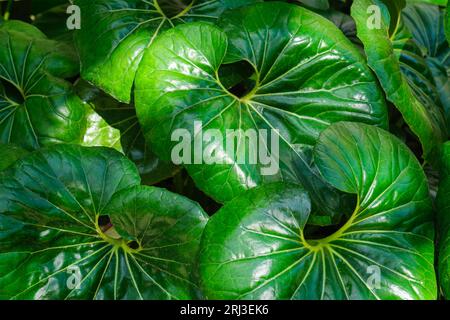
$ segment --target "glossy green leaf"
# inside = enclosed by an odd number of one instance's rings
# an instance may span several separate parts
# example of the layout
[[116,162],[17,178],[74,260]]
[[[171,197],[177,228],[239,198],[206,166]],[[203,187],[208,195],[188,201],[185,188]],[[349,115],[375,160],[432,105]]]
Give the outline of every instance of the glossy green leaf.
[[56,143],[80,143],[86,129],[85,108],[82,102],[73,92],[72,85],[63,79],[76,75],[79,67],[76,54],[63,44],[47,39],[45,35],[33,26],[19,21],[8,21],[0,26],[0,91],[0,142],[17,144],[26,149],[34,149]]
[[[117,101],[97,88],[90,85],[84,81],[78,81],[75,87],[76,92],[84,102],[88,104],[90,110],[88,120],[88,134],[85,135],[84,145],[93,146],[109,146],[121,151],[136,164],[140,173],[143,184],[151,185],[168,178],[174,175],[179,170],[176,166],[168,162],[161,161],[151,150],[145,140],[140,125],[136,116],[136,112],[134,106],[121,103]],[[90,144],[85,140],[97,142],[94,144]]]
[[[72,145],[61,145],[53,148],[34,153],[17,164],[0,179],[0,299],[184,299],[197,297],[197,289],[192,277],[193,267],[203,228],[208,217],[196,203],[162,189],[140,186],[139,174],[133,163],[114,150],[103,148],[89,148]],[[100,223],[108,215],[114,227]]]
[[0,142],[0,171],[2,171],[6,169],[12,165],[17,161],[26,155],[28,152],[21,148],[14,145],[8,144],[1,144]]
[[441,169],[440,174],[441,178],[437,198],[438,221],[439,243],[439,250],[438,265],[440,286],[441,292],[446,299],[450,299],[450,142],[446,142],[442,148]]
[[89,147],[98,146],[110,147],[119,151],[122,152],[123,150],[121,143],[121,134],[120,130],[116,129],[108,124],[106,120],[101,117],[90,105],[86,105],[87,125],[86,123],[87,128],[84,136],[81,145]]
[[358,195],[358,203],[350,219],[338,230],[324,239],[305,239],[304,231],[310,210],[309,200],[304,190],[297,186],[277,184],[254,189],[228,203],[215,215],[211,218],[205,230],[201,246],[200,269],[202,285],[207,298],[232,299],[436,299],[437,291],[433,262],[434,258],[432,210],[425,176],[419,163],[409,149],[389,133],[372,126],[343,122],[333,125],[322,133],[314,153],[321,174],[338,189]]
[[448,2],[448,0],[405,0],[409,3],[425,3],[435,5],[446,6]]
[[[401,46],[411,46],[410,37],[407,36],[406,31],[402,26],[401,20],[398,14],[398,23],[392,34],[389,35],[389,26],[392,25],[388,9],[382,0],[355,0],[352,6],[352,15],[356,22],[358,36],[364,45],[369,65],[376,73],[386,93],[387,97],[397,108],[414,134],[420,139],[424,153],[424,157],[432,162],[434,161],[434,155],[438,147],[445,137],[447,133],[445,121],[442,112],[423,91],[423,87],[418,87],[404,72],[401,62],[402,50],[409,50]],[[377,6],[382,11],[381,19],[377,20],[377,12],[370,10],[371,6]]]
[[[76,39],[82,63],[82,77],[107,92],[120,101],[129,103],[136,72],[142,58],[145,48],[149,47],[161,32],[181,23],[194,20],[205,20],[214,22],[224,10],[260,1],[262,0],[197,0],[192,3],[172,0],[131,0],[127,1],[119,0],[76,0],[75,4],[80,6],[82,12],[90,12],[83,16],[82,27],[76,34]],[[178,12],[173,17],[167,12]]]
[[[301,181],[313,197],[315,211],[342,214],[342,196],[321,180],[310,156],[312,148],[321,131],[334,122],[345,120],[364,122],[383,127],[387,126],[387,112],[382,92],[360,53],[331,22],[308,10],[291,4],[267,2],[229,11],[221,17],[219,25],[224,31],[205,23],[182,25],[168,31],[157,39],[145,54],[136,78],[136,104],[138,116],[147,139],[160,157],[169,160],[179,141],[171,138],[176,129],[185,130],[194,138],[194,122],[201,122],[203,131],[216,128],[221,136],[217,146],[205,143],[200,151],[204,161],[190,164],[183,162],[199,188],[219,202],[225,202],[247,189],[272,181]],[[256,83],[253,89],[238,97],[223,86],[218,71],[221,66],[242,61],[249,63],[255,69],[249,81]],[[280,170],[266,173],[268,165],[260,161],[251,162],[248,155],[251,151],[272,155]],[[238,132],[266,132],[271,139],[259,139],[259,146],[248,142],[245,134],[231,136],[227,130]],[[226,144],[235,141],[235,148],[226,150]],[[271,145],[274,140],[279,141],[279,151]],[[196,138],[189,142],[194,151]],[[207,145],[217,151],[209,154]]]
[[[428,67],[418,66],[419,71],[415,73],[424,80],[418,82],[418,86],[422,88],[429,88],[427,96],[435,100],[434,104],[441,105],[445,111],[447,122],[447,128],[450,128],[450,83],[449,79],[450,69],[450,48],[445,36],[444,23],[445,14],[444,11],[435,6],[423,4],[408,5],[403,11],[403,19],[407,27],[412,33],[414,41],[421,47],[422,56]],[[411,61],[415,60],[413,56],[409,57]],[[427,74],[427,69],[431,70],[431,74]],[[420,55],[420,51],[414,55]]]

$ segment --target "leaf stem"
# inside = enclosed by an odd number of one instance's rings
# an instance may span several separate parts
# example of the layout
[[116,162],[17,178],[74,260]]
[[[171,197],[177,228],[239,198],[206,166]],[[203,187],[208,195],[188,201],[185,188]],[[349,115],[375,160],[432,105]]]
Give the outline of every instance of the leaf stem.
[[13,4],[13,0],[8,0],[8,1],[5,13],[4,14],[4,20],[7,21],[9,20],[10,15],[12,8]]

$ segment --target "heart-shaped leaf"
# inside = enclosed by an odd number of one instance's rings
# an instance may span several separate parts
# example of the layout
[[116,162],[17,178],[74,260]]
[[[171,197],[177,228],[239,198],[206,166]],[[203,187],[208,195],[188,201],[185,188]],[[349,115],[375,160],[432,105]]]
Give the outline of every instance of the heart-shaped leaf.
[[198,245],[207,217],[199,205],[183,197],[158,188],[139,186],[140,180],[136,167],[121,154],[111,149],[82,147],[74,145],[61,145],[31,154],[0,177],[0,299],[191,299],[197,297],[197,290],[192,276]]
[[[352,7],[352,15],[356,23],[358,36],[364,45],[369,65],[376,73],[386,93],[387,97],[399,110],[408,125],[421,142],[425,158],[433,162],[438,148],[447,134],[446,124],[441,109],[427,93],[427,87],[421,87],[416,84],[409,74],[404,72],[409,68],[402,58],[403,51],[409,51],[413,45],[408,34],[402,24],[400,10],[401,6],[392,6],[398,2],[379,0],[354,0]],[[419,56],[415,55],[416,60],[424,60]],[[425,77],[419,77],[423,80],[428,81]],[[425,62],[422,66],[427,70]],[[418,71],[413,68],[413,72]]]
[[36,149],[40,147],[62,142],[71,143],[81,143],[86,129],[85,107],[82,102],[73,92],[72,85],[63,79],[76,75],[79,67],[76,55],[63,44],[47,39],[45,35],[33,26],[19,21],[9,21],[0,25],[0,86],[0,143],[13,143],[27,149]]
[[262,0],[203,0],[187,1],[165,0],[76,0],[75,4],[80,7],[82,14],[82,28],[76,32],[76,39],[82,64],[82,77],[107,92],[120,101],[129,103],[136,72],[142,58],[145,48],[149,47],[161,32],[182,23],[194,20],[205,20],[214,22],[224,10],[260,1]]
[[[382,92],[360,53],[331,22],[304,8],[291,4],[267,2],[229,11],[221,17],[219,24],[224,31],[202,22],[179,26],[161,35],[147,51],[138,71],[135,88],[137,113],[147,139],[161,159],[172,160],[180,140],[172,135],[182,132],[188,136],[186,140],[192,152],[183,163],[199,188],[219,202],[225,202],[245,190],[270,181],[301,181],[312,196],[316,212],[342,213],[341,195],[331,189],[319,176],[311,158],[311,150],[321,131],[334,122],[345,120],[359,121],[383,127],[387,126],[387,114]],[[248,91],[238,96],[224,86],[219,75],[222,66],[243,61],[253,67],[253,74],[243,85]],[[203,132],[213,129],[214,137],[198,148],[200,126]],[[251,134],[263,136],[257,143],[251,142]],[[271,163],[263,163],[261,154],[271,157]],[[260,155],[259,159],[250,159],[251,153]],[[203,162],[192,158],[203,155]]]
[[434,268],[434,236],[432,210],[426,179],[420,164],[410,150],[391,134],[375,127],[361,124],[343,122],[333,125],[322,133],[314,152],[315,160],[323,177],[341,191],[357,194],[358,200],[357,205],[350,219],[335,232],[320,239],[305,239],[305,227],[310,209],[308,198],[304,190],[297,186],[269,185],[254,189],[232,200],[211,218],[205,230],[201,246],[200,273],[205,295],[209,298],[230,299],[436,299],[437,290]]
[[450,299],[450,199],[450,142],[448,142],[443,145],[442,152],[441,165],[439,190],[437,196],[437,202],[439,234],[439,262],[438,266],[440,286],[442,293],[446,299]]

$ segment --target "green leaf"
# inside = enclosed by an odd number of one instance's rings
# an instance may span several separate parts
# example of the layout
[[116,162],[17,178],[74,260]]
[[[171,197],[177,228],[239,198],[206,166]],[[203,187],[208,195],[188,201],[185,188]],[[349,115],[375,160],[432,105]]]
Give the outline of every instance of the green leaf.
[[82,142],[81,145],[89,147],[96,146],[101,146],[108,147],[118,150],[116,151],[124,152],[121,143],[121,134],[120,130],[116,129],[108,124],[92,107],[86,104],[87,124],[87,129]]
[[73,92],[72,85],[63,79],[76,75],[78,71],[78,61],[75,53],[63,44],[47,39],[45,35],[36,28],[28,24],[18,21],[8,21],[0,26],[0,79],[0,143],[13,143],[30,150],[56,143],[80,143],[86,129],[85,108],[82,102]]
[[[214,22],[224,10],[260,1],[262,0],[200,0],[187,4],[182,1],[132,0],[127,1],[117,0],[76,0],[75,4],[80,6],[82,12],[89,12],[89,14],[83,15],[82,28],[76,32],[76,39],[82,63],[82,77],[110,94],[119,101],[130,103],[132,88],[137,70],[143,55],[144,50],[152,44],[155,39],[161,32],[179,24],[194,20],[204,20]],[[173,16],[167,14],[175,12],[179,13]]]
[[200,254],[200,272],[202,285],[206,297],[212,299],[436,299],[437,291],[433,262],[434,258],[432,207],[425,176],[420,165],[411,151],[396,138],[387,132],[372,126],[345,122],[333,125],[322,133],[313,153],[321,174],[336,188],[357,195],[358,203],[350,219],[337,231],[321,239],[305,239],[304,232],[310,209],[308,197],[304,190],[298,186],[275,184],[253,189],[229,202],[211,218],[204,232]]
[[441,169],[440,174],[441,178],[437,198],[438,224],[439,240],[439,250],[438,265],[440,288],[442,293],[446,299],[450,299],[450,200],[450,142],[443,144],[441,160]]
[[[190,299],[197,297],[197,290],[192,277],[193,266],[202,231],[207,219],[206,215],[196,203],[162,189],[141,186],[137,170],[131,162],[115,150],[103,148],[89,148],[72,145],[61,145],[34,153],[22,160],[0,179],[0,299],[167,299],[171,298]],[[113,226],[102,223],[108,215]]]
[[[75,86],[75,90],[82,100],[89,105],[88,128],[85,138],[84,145],[91,146],[109,146],[121,151],[130,159],[135,163],[139,170],[143,184],[151,185],[168,178],[174,175],[179,169],[171,163],[162,161],[154,154],[145,141],[140,125],[136,116],[136,112],[134,106],[121,103],[117,101],[97,88],[84,81],[78,81]],[[95,144],[86,142],[92,140]]]
[[[444,24],[445,12],[435,6],[424,4],[408,5],[403,11],[403,18],[406,26],[412,32],[413,38],[418,44],[421,49],[422,55],[428,67],[418,66],[418,76],[425,80],[418,83],[419,88],[429,88],[427,96],[432,98],[435,104],[440,105],[444,108],[447,121],[447,128],[450,129],[450,83],[449,79],[450,69],[450,48],[445,36]],[[414,55],[420,55],[420,51]],[[415,60],[411,56],[409,60]],[[429,68],[431,74],[427,73]]]
[[[383,127],[387,127],[387,114],[384,99],[376,80],[359,52],[332,23],[308,10],[294,5],[268,2],[230,11],[223,15],[219,23],[224,32],[214,26],[201,22],[177,27],[160,36],[145,54],[137,75],[135,92],[137,113],[147,139],[157,155],[166,160],[173,159],[171,154],[179,142],[171,139],[176,129],[187,130],[191,138],[195,137],[193,121],[202,122],[202,130],[218,129],[222,140],[204,144],[199,153],[205,155],[203,163],[195,163],[188,154],[192,164],[183,163],[199,188],[218,202],[225,202],[247,189],[272,181],[301,181],[312,194],[316,212],[342,213],[341,196],[322,180],[314,166],[311,156],[311,150],[321,131],[334,122],[345,120],[363,122]],[[253,74],[244,85],[254,82],[254,88],[238,97],[222,84],[219,72],[221,66],[243,61],[253,66]],[[268,165],[260,161],[250,161],[248,154],[253,152],[263,153],[273,157],[280,170],[272,172],[264,172]],[[259,139],[258,143],[249,142],[245,135],[238,132],[267,133],[268,139]],[[191,150],[195,150],[196,139],[188,140]],[[217,151],[209,154],[205,151],[212,148]],[[234,149],[224,147],[234,142]],[[279,141],[279,148],[273,145],[274,140]],[[234,137],[226,130],[234,130]]]
[[1,144],[0,142],[0,171],[2,171],[6,169],[12,165],[17,161],[26,155],[28,152],[21,148],[14,145],[8,144]]
[[[417,86],[405,73],[405,65],[401,59],[402,51],[408,51],[411,44],[410,38],[403,27],[399,14],[393,16],[398,16],[398,23],[393,33],[389,33],[390,16],[383,2],[378,0],[355,0],[352,6],[352,16],[356,20],[358,36],[364,45],[369,65],[376,73],[386,93],[387,97],[397,108],[414,134],[418,137],[422,145],[425,158],[433,162],[438,147],[445,137],[447,133],[445,121],[439,106],[434,104],[430,98],[423,92],[423,88]],[[372,6],[378,6],[382,13],[378,27],[375,22],[372,26],[371,22],[376,21],[376,12],[369,10]]]

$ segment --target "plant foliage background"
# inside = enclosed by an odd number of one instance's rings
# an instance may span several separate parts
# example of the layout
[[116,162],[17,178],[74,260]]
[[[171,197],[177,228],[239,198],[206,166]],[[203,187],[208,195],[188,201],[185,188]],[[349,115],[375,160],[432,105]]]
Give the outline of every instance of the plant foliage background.
[[[251,0],[27,0],[0,2],[0,299],[450,299],[450,90],[450,10],[446,0],[325,0],[273,1]],[[175,165],[171,156],[176,143],[170,139],[175,129],[186,129],[193,137],[195,121],[226,138],[228,130],[276,130],[280,150],[266,143],[263,152],[275,155],[280,167],[276,175],[261,174],[264,165],[237,161],[250,152],[244,136],[238,136],[233,156],[222,150],[214,155],[216,162]],[[79,17],[79,28],[67,28]]]

